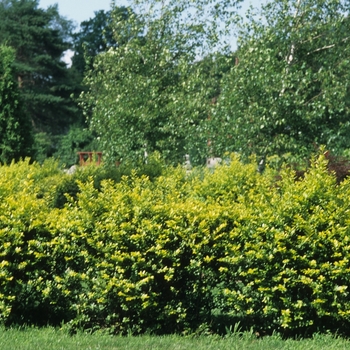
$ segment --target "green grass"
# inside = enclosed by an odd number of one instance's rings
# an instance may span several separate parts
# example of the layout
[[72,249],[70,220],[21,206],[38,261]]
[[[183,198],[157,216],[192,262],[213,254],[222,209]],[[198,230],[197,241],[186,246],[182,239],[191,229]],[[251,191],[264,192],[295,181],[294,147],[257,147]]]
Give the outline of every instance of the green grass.
[[257,339],[252,334],[246,333],[239,335],[233,335],[223,338],[212,336],[187,337],[175,336],[165,336],[159,337],[153,336],[127,337],[111,336],[99,334],[95,334],[91,335],[83,333],[71,336],[66,332],[50,328],[40,329],[35,329],[31,328],[22,330],[14,329],[5,330],[0,328],[0,350],[7,350],[113,350],[130,350],[137,349],[148,350],[152,349],[167,350],[233,350],[237,349],[258,350],[287,350],[291,349],[300,350],[335,350],[350,349],[350,341],[328,335],[316,335],[312,339],[294,340],[283,340],[278,336],[272,336],[261,339]]

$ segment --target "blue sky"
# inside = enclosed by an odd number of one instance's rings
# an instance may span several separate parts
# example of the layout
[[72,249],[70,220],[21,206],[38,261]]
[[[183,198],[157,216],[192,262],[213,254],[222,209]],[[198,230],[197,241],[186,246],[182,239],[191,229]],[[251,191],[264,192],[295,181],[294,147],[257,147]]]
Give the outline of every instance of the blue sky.
[[[59,8],[59,13],[69,19],[75,21],[79,25],[82,21],[87,20],[94,17],[94,12],[100,10],[109,10],[110,8],[111,0],[39,0],[40,7],[45,9],[49,6],[57,3]],[[243,9],[247,8],[251,4],[257,7],[261,4],[262,0],[244,0]],[[117,6],[127,5],[129,1],[123,0],[116,0],[115,2]]]
[[[46,9],[50,5],[58,4],[59,12],[60,14],[70,20],[73,20],[78,27],[81,22],[89,19],[94,17],[94,12],[101,10],[109,10],[111,6],[111,0],[39,0],[39,7]],[[263,1],[261,0],[244,0],[242,7],[243,14],[247,8],[251,5],[258,8]],[[73,52],[69,50],[64,53],[63,61],[70,65],[71,63],[71,57],[73,54]],[[117,6],[127,6],[129,2],[126,0],[116,0],[115,2]]]
[[[111,0],[39,0],[39,6],[45,9],[51,5],[58,4],[59,12],[60,14],[68,19],[75,21],[79,25],[83,21],[87,20],[94,17],[94,12],[100,10],[109,10],[110,8]],[[116,1],[117,6],[127,5],[127,1],[122,1]]]

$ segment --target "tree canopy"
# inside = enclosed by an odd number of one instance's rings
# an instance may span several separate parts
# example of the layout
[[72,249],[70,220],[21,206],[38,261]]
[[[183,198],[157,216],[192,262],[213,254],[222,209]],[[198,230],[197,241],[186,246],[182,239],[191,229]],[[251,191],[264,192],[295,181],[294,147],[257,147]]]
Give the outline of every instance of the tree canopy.
[[238,51],[239,63],[223,79],[221,92],[214,110],[210,127],[217,151],[222,154],[226,151],[235,151],[247,155],[255,153],[262,157],[275,154],[282,155],[289,153],[304,156],[323,144],[337,155],[350,147],[348,135],[350,131],[349,109],[350,105],[349,94],[349,54],[350,50],[349,31],[349,1],[331,0],[300,0],[296,1],[272,0],[262,7],[261,17],[253,16],[252,9],[248,15],[248,20],[241,25]]
[[[127,16],[119,11],[112,12],[114,38],[118,45],[97,56],[92,69],[87,74],[85,80],[89,90],[81,96],[82,105],[88,113],[92,112],[90,123],[92,129],[97,132],[101,142],[101,146],[107,157],[114,159],[137,158],[148,152],[159,151],[170,161],[177,162],[181,160],[185,153],[201,154],[205,153],[207,135],[204,129],[200,129],[201,122],[208,118],[209,108],[212,95],[208,86],[214,86],[217,76],[208,72],[213,67],[198,63],[219,45],[219,28],[218,23],[226,17],[231,17],[237,1],[216,2],[204,1],[191,2],[183,1],[155,1],[135,1],[134,5]],[[216,60],[212,58],[214,68]],[[208,19],[208,12],[213,15]]]
[[[53,139],[48,134],[66,135],[65,149],[76,136],[87,138],[78,145],[87,145],[94,134],[106,161],[139,160],[150,152],[159,151],[171,163],[183,162],[185,154],[189,154],[193,163],[201,163],[208,156],[224,156],[226,152],[238,152],[245,156],[256,154],[260,157],[295,155],[300,158],[306,156],[323,144],[335,154],[350,154],[349,87],[349,18],[350,0],[269,0],[258,10],[250,8],[243,19],[236,14],[242,0],[166,0],[133,0],[129,7],[118,7],[113,1],[110,11],[96,11],[95,17],[83,22],[79,31],[72,34],[72,23],[59,15],[57,6],[52,6],[45,10],[38,7],[38,0],[0,0],[0,43],[15,48],[15,59],[11,70],[18,84],[20,97],[25,111],[42,143],[53,144]],[[72,69],[62,62],[62,55],[69,47],[75,50]],[[87,123],[83,122],[81,113],[72,97],[72,93],[79,98]],[[238,37],[238,49],[233,53],[229,44],[236,33]],[[80,132],[88,123],[91,133]]]

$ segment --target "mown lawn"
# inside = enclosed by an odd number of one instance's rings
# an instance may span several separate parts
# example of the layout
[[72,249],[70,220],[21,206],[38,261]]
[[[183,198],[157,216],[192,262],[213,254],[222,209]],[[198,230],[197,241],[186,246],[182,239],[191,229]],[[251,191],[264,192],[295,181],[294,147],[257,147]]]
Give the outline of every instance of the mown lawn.
[[239,335],[233,335],[222,338],[215,336],[184,337],[178,336],[164,336],[160,337],[154,336],[127,337],[111,336],[99,334],[78,334],[71,337],[67,332],[48,328],[43,329],[28,329],[20,330],[12,329],[8,330],[0,329],[0,350],[81,350],[129,350],[138,349],[147,350],[151,349],[178,350],[227,350],[241,349],[256,350],[269,350],[273,349],[284,350],[294,349],[299,350],[333,350],[350,349],[350,341],[328,335],[316,335],[311,339],[291,340],[283,340],[278,336],[266,337],[262,339],[257,339],[251,334],[247,333]]

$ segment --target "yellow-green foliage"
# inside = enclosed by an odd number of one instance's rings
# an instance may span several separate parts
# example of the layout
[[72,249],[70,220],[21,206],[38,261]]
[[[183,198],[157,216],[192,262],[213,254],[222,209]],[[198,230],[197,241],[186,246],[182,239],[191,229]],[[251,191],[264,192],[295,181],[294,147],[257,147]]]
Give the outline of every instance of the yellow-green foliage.
[[322,156],[316,159],[303,179],[296,180],[291,169],[283,168],[278,177],[269,167],[263,175],[257,172],[255,163],[243,164],[235,155],[230,161],[213,172],[198,169],[189,174],[179,168],[172,169],[153,179],[133,173],[119,181],[103,180],[96,186],[96,169],[74,178],[78,189],[73,196],[67,196],[66,205],[57,207],[52,204],[61,184],[73,179],[59,171],[54,163],[40,165],[21,162],[0,168],[0,307],[1,321],[6,324],[17,323],[58,324],[65,320],[72,328],[106,328],[114,332],[179,332],[196,329],[204,324],[216,333],[239,321],[243,327],[253,327],[260,332],[278,331],[287,333],[333,330],[346,331],[350,324],[350,237],[349,233],[350,213],[350,184],[348,179],[338,185],[326,169],[326,161]]

